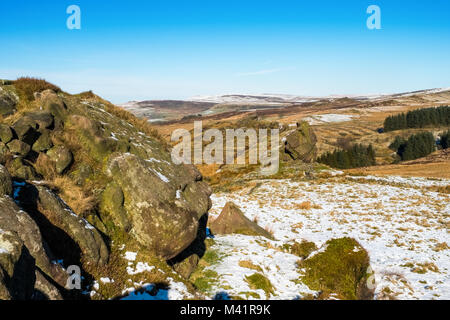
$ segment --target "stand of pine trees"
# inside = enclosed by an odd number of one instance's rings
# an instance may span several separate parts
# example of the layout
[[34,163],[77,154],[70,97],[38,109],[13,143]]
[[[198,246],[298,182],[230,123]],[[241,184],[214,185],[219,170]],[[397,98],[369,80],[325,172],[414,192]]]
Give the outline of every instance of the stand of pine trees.
[[328,152],[319,157],[316,161],[321,163],[326,164],[334,168],[342,169],[346,169],[362,167],[370,166],[376,164],[375,153],[372,145],[366,146],[360,144],[356,144],[347,150],[340,150],[338,149],[332,152]]
[[442,107],[420,109],[411,111],[397,115],[387,117],[384,122],[384,131],[386,132],[404,129],[413,128],[420,128],[442,126],[450,126],[450,106],[440,106]]
[[429,132],[423,132],[412,135],[406,140],[398,136],[395,139],[390,145],[389,148],[397,152],[403,161],[408,160],[412,160],[423,157],[435,151],[436,143],[433,134]]
[[446,149],[450,147],[450,130],[449,130],[441,135],[440,144],[442,148],[442,149]]

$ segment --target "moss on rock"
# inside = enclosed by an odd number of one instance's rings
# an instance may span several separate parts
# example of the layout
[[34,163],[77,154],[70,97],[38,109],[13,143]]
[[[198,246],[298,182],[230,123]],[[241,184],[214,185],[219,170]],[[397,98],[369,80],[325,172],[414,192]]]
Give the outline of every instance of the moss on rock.
[[330,294],[337,294],[338,298],[351,300],[358,299],[369,299],[373,298],[373,292],[367,286],[367,282],[368,276],[367,271],[370,266],[369,261],[369,256],[366,250],[354,239],[346,237],[347,238],[334,239],[327,241],[323,248],[305,260],[299,262],[299,267],[305,270],[305,274],[300,280],[314,290],[320,290],[326,296]]

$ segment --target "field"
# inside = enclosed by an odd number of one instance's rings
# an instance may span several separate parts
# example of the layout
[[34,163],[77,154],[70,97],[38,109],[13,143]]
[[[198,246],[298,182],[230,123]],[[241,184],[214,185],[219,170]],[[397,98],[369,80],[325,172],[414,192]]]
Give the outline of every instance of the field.
[[[283,245],[302,240],[312,241],[319,247],[329,239],[349,236],[355,238],[369,252],[371,266],[375,273],[376,299],[450,299],[450,256],[448,231],[450,226],[450,194],[436,192],[440,187],[448,185],[449,180],[435,180],[416,178],[380,178],[369,176],[351,176],[341,175],[324,181],[310,182],[283,180],[262,180],[260,186],[249,195],[246,186],[239,192],[214,194],[213,201],[212,218],[216,217],[227,201],[232,201],[241,207],[246,216],[272,232],[277,241],[271,241],[264,238],[240,235],[217,236],[213,248],[217,250],[220,257],[219,262],[209,268],[218,274],[218,279],[211,290],[224,292],[243,298],[258,298],[285,299],[304,298],[311,294],[316,294],[301,282],[302,271],[297,266],[298,257],[282,250]],[[274,288],[273,293],[268,294],[262,290],[250,289],[245,277],[254,274],[256,268],[267,277]],[[242,261],[251,261],[254,267],[242,266]]]

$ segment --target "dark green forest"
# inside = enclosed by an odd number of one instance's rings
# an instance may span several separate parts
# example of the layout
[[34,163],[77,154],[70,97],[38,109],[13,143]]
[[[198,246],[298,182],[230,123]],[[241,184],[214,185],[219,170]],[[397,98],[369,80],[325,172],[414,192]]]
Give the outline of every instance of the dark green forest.
[[449,130],[441,135],[440,144],[443,150],[449,148],[450,144],[450,130]]
[[419,109],[400,114],[387,117],[384,122],[384,131],[386,132],[405,129],[414,128],[436,127],[439,126],[450,126],[450,106],[442,106],[438,107]]
[[372,145],[366,146],[360,144],[356,144],[345,150],[341,149],[337,149],[332,152],[328,152],[319,157],[316,161],[321,163],[326,164],[334,168],[342,169],[346,169],[362,167],[370,166],[376,164],[375,156],[375,152]]
[[407,139],[402,138],[398,136],[395,139],[389,146],[390,149],[397,152],[400,157],[402,161],[411,160],[423,157],[435,151],[436,147],[436,142],[434,137],[432,133],[428,132],[423,132],[412,135]]

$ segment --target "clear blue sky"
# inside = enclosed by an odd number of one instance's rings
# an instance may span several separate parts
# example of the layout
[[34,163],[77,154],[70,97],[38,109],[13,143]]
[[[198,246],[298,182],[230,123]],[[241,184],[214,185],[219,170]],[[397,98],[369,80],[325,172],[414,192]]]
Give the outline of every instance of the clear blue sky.
[[[116,103],[132,100],[155,99],[180,99],[198,95],[233,93],[286,93],[304,95],[387,93],[450,86],[450,0],[419,1],[415,0],[325,1],[280,0],[276,1],[215,0],[201,1],[148,0],[106,1],[91,0],[49,1],[14,0],[0,2],[0,78],[14,79],[24,75],[43,77],[74,93],[89,89]],[[376,3],[381,9],[382,30],[366,29],[367,7]],[[68,30],[66,8],[72,4],[80,5],[81,10],[82,30]]]

